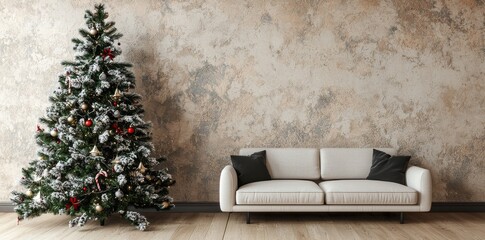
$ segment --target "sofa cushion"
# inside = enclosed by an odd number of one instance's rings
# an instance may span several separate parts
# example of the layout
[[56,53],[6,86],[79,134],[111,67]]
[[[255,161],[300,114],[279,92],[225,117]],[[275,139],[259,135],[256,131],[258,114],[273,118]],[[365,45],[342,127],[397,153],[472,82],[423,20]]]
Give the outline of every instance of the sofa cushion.
[[[321,170],[321,178],[325,180],[334,179],[366,179],[370,171],[373,155],[373,148],[320,148]],[[394,156],[396,154],[396,150],[391,148],[375,148]]]
[[417,204],[418,200],[418,195],[417,191],[409,187],[397,183],[372,180],[336,180],[332,181],[325,181],[320,183],[319,185],[323,190],[325,194],[325,204],[366,204],[371,205],[375,204],[400,205]]
[[[255,152],[266,150],[266,158],[267,160],[266,165],[270,174],[273,179],[300,179],[315,180],[320,179],[320,161],[318,149],[308,148],[244,148],[240,150],[240,155],[248,155]],[[368,171],[364,177],[364,179],[367,175]]]
[[271,176],[268,172],[266,165],[266,155],[264,151],[254,153],[249,156],[239,156],[231,155],[231,161],[234,168],[237,174],[238,182],[238,187],[249,183],[258,181],[271,180]]
[[373,157],[372,164],[369,175],[367,177],[368,180],[373,180],[388,181],[397,183],[405,185],[405,173],[411,156],[392,156],[384,152],[374,149],[373,152]]
[[311,181],[301,180],[272,180],[268,181],[265,181],[250,183],[240,187],[236,192],[236,204],[323,204],[324,198],[323,190],[315,183]]

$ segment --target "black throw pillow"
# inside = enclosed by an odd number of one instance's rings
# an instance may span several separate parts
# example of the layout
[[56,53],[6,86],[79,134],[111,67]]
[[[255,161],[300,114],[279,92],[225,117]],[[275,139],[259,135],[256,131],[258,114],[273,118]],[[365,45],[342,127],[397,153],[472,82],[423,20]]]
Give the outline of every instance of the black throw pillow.
[[369,175],[368,174],[367,179],[372,180],[377,180],[393,182],[405,185],[406,181],[405,177],[405,173],[407,169],[408,163],[411,157],[409,156],[392,156],[384,152],[374,149],[373,152],[373,157],[372,164]]
[[266,151],[262,151],[260,152],[256,152],[249,156],[241,156],[231,155],[231,160],[232,164],[236,171],[238,179],[238,187],[253,182],[271,180],[271,177],[267,169],[266,164]]

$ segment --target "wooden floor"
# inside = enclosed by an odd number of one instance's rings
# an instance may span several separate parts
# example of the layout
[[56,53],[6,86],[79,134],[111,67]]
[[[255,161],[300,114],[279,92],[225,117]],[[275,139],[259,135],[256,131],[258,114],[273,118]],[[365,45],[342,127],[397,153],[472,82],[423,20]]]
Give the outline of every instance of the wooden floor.
[[282,213],[256,213],[252,215],[252,224],[246,225],[244,213],[158,213],[150,212],[144,214],[149,220],[151,224],[147,230],[143,232],[137,230],[120,217],[115,215],[107,221],[105,226],[100,226],[95,222],[90,222],[82,228],[68,228],[68,222],[70,218],[66,216],[45,215],[16,224],[16,215],[12,213],[0,213],[0,240],[13,239],[17,240],[26,239],[100,239],[109,240],[134,239],[138,240],[149,239],[208,239],[212,240],[223,239],[275,239],[280,240],[289,239],[423,239],[485,239],[485,213],[412,213],[406,214],[406,224],[399,224],[398,215],[394,214],[362,213],[326,213],[322,214]]

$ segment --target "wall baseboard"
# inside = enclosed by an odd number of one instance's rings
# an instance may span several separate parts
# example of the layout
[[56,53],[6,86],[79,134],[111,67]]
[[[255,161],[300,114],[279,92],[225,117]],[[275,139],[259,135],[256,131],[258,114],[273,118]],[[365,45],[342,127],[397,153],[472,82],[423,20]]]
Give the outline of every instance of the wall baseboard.
[[[165,212],[176,212],[180,213],[199,212],[221,212],[218,202],[181,202],[173,204],[176,206],[168,211],[157,211],[162,213]],[[14,212],[14,207],[10,201],[0,201],[0,212]],[[156,208],[142,208],[138,209],[134,208],[129,209],[134,210],[141,212],[157,212]]]
[[[432,202],[431,212],[485,212],[485,202]],[[180,203],[175,203],[176,207],[166,212],[190,213],[191,212],[221,212],[218,202],[178,202]],[[7,201],[0,201],[0,212],[13,212],[14,207],[11,202]],[[132,208],[132,210],[143,212],[157,212],[157,210],[153,208],[142,209],[138,209]],[[160,211],[158,212],[162,213],[165,211]]]
[[13,207],[12,202],[8,201],[0,201],[0,212],[13,212],[14,210],[14,205]]
[[221,212],[220,207],[218,202],[181,202],[177,203],[174,203],[175,207],[167,211],[157,211],[156,209],[152,208],[145,208],[147,209],[141,208],[140,209],[134,208],[130,208],[128,209],[135,210],[141,212],[161,212],[159,213],[168,212],[186,213],[207,212]]
[[432,202],[431,212],[485,212],[485,202]]

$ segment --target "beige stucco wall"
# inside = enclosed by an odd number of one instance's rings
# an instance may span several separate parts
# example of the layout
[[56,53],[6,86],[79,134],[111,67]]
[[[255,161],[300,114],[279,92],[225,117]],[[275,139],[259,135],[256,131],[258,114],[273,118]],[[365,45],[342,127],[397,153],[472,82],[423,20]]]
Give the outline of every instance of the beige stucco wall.
[[[123,60],[133,63],[138,85],[137,92],[144,96],[145,118],[154,124],[154,141],[158,154],[169,155],[168,166],[178,183],[170,190],[176,201],[218,201],[218,180],[220,171],[229,161],[229,155],[246,146],[289,147],[394,147],[400,149],[400,153],[412,155],[411,163],[431,169],[434,183],[433,201],[485,201],[485,4],[482,0],[444,1],[409,0],[405,1],[311,1],[251,1],[229,0],[185,1],[113,1],[104,1],[111,18],[124,36],[121,41]],[[95,1],[20,1],[0,0],[0,124],[0,200],[6,201],[11,190],[17,187],[21,168],[36,156],[35,126],[49,104],[48,97],[57,86],[57,73],[61,71],[60,61],[74,59],[71,40],[84,25],[84,10],[93,8]]]

